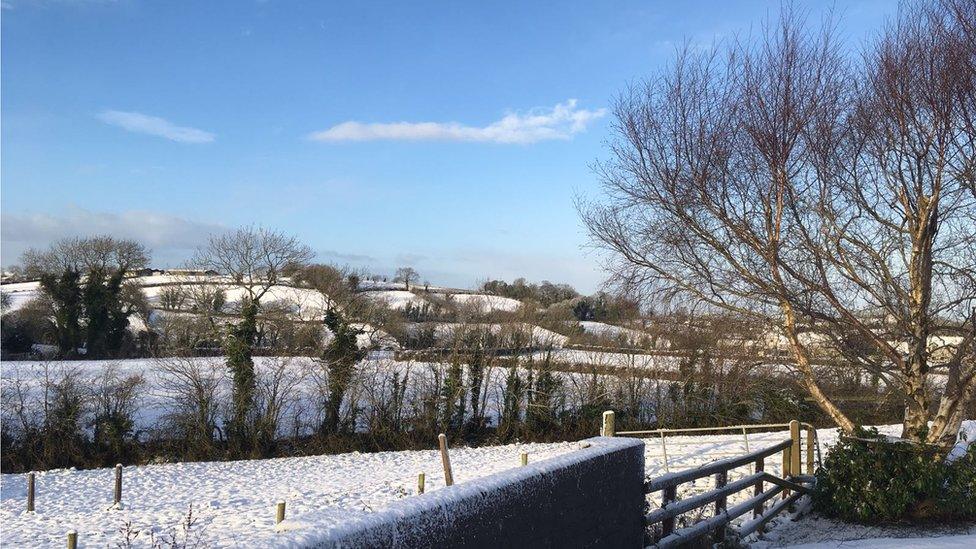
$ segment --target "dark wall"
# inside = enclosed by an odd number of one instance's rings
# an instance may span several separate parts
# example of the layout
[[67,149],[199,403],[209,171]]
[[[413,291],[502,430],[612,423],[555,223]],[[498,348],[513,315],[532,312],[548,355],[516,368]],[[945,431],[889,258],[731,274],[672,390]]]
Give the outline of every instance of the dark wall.
[[571,453],[426,494],[398,501],[381,511],[340,523],[311,544],[315,547],[390,547],[409,548],[432,547],[530,547],[534,548],[599,547],[641,547],[643,542],[644,480],[644,444],[639,439],[599,437],[583,441],[591,446]]

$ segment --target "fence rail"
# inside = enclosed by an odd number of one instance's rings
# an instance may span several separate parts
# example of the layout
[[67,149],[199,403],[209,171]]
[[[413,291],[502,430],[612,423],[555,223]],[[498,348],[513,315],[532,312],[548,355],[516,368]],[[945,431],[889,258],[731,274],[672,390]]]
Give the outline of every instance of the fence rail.
[[[734,532],[741,538],[760,530],[772,518],[794,505],[798,499],[812,490],[815,456],[819,459],[819,448],[814,427],[795,420],[785,424],[742,425],[712,428],[662,429],[646,431],[614,431],[614,412],[604,412],[604,420],[601,432],[603,436],[657,436],[661,441],[666,463],[667,457],[664,441],[667,435],[708,432],[741,431],[746,438],[746,452],[685,470],[669,472],[646,482],[644,488],[646,494],[661,492],[662,506],[645,515],[645,524],[649,527],[660,524],[660,533],[655,535],[651,547],[660,548],[678,547],[710,535],[716,544],[725,541],[727,526],[750,511],[753,515]],[[749,451],[747,434],[749,430],[767,430],[781,427],[789,428],[789,437],[759,450]],[[678,499],[678,486],[711,476],[715,476],[715,489],[683,499]],[[713,516],[676,530],[676,520],[680,515],[704,508],[714,504]],[[782,468],[780,477],[765,471],[765,459],[782,452]],[[729,471],[751,465],[753,472],[729,483]],[[731,506],[727,505],[729,497],[750,489],[754,490],[750,498]],[[766,508],[766,504],[778,496],[781,500]],[[806,465],[807,475],[801,475],[801,461]],[[802,444],[801,431],[806,431],[806,445]],[[772,485],[766,490],[765,483]]]
[[[745,452],[711,452],[711,456],[735,456],[749,454],[751,446],[749,436],[750,432],[768,431],[776,429],[789,429],[792,423],[770,423],[766,424],[749,424],[714,427],[682,428],[674,429],[665,428],[650,430],[620,431],[613,434],[617,436],[637,436],[648,439],[655,439],[660,443],[661,455],[666,472],[670,473],[674,469],[681,469],[672,467],[671,455],[668,448],[672,448],[697,444],[691,441],[677,441],[667,442],[665,438],[695,433],[718,433],[724,431],[729,431],[731,435],[741,433]],[[811,424],[800,422],[800,427],[802,432],[806,449],[805,456],[805,467],[808,475],[812,475],[815,467],[820,461],[819,443],[816,430]]]

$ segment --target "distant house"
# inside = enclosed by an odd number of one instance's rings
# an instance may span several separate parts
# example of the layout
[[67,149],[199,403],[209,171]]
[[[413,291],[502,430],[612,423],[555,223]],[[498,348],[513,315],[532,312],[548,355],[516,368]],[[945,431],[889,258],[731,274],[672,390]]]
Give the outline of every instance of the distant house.
[[137,269],[131,272],[131,275],[137,277],[143,277],[147,276],[160,275],[165,273],[165,271],[161,269],[149,268],[140,268],[142,269]]
[[191,269],[166,269],[164,274],[179,276],[218,276],[219,272],[209,269],[205,270]]

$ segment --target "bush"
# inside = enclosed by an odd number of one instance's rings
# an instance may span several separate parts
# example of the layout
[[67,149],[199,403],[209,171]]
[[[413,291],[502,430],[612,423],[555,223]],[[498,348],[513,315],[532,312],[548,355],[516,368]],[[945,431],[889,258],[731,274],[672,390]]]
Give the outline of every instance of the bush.
[[954,520],[967,520],[976,518],[976,444],[971,448],[968,455],[951,464],[944,463],[935,447],[924,447],[905,442],[886,439],[873,430],[858,430],[854,438],[842,438],[831,450],[817,474],[817,488],[813,500],[818,511],[826,515],[849,521],[869,524],[899,521]]

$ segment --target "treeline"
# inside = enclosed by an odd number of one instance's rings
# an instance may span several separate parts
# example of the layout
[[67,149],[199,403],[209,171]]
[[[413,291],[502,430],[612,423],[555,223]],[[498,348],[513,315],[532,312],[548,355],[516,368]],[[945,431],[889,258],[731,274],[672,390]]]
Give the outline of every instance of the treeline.
[[[258,458],[353,451],[421,449],[435,446],[437,433],[447,432],[454,444],[494,444],[518,441],[550,441],[579,439],[596,434],[603,410],[616,409],[620,429],[670,428],[784,421],[796,418],[822,425],[826,421],[795,387],[789,375],[742,360],[721,358],[718,346],[721,331],[697,331],[677,343],[686,353],[675,360],[669,377],[619,363],[594,363],[567,369],[554,348],[515,356],[497,353],[500,345],[520,341],[528,348],[528,333],[495,333],[482,327],[468,327],[452,335],[450,353],[436,362],[400,362],[389,359],[363,360],[363,352],[355,342],[357,331],[330,316],[330,328],[336,335],[317,358],[253,357],[250,382],[242,388],[243,361],[229,367],[230,357],[175,357],[147,360],[142,368],[109,366],[99,372],[73,367],[74,362],[20,363],[5,371],[2,411],[3,472],[60,467],[91,467],[125,463]],[[877,402],[847,410],[868,423],[888,419],[898,403],[881,397]],[[838,370],[827,384],[835,392],[871,392],[858,377]]]

